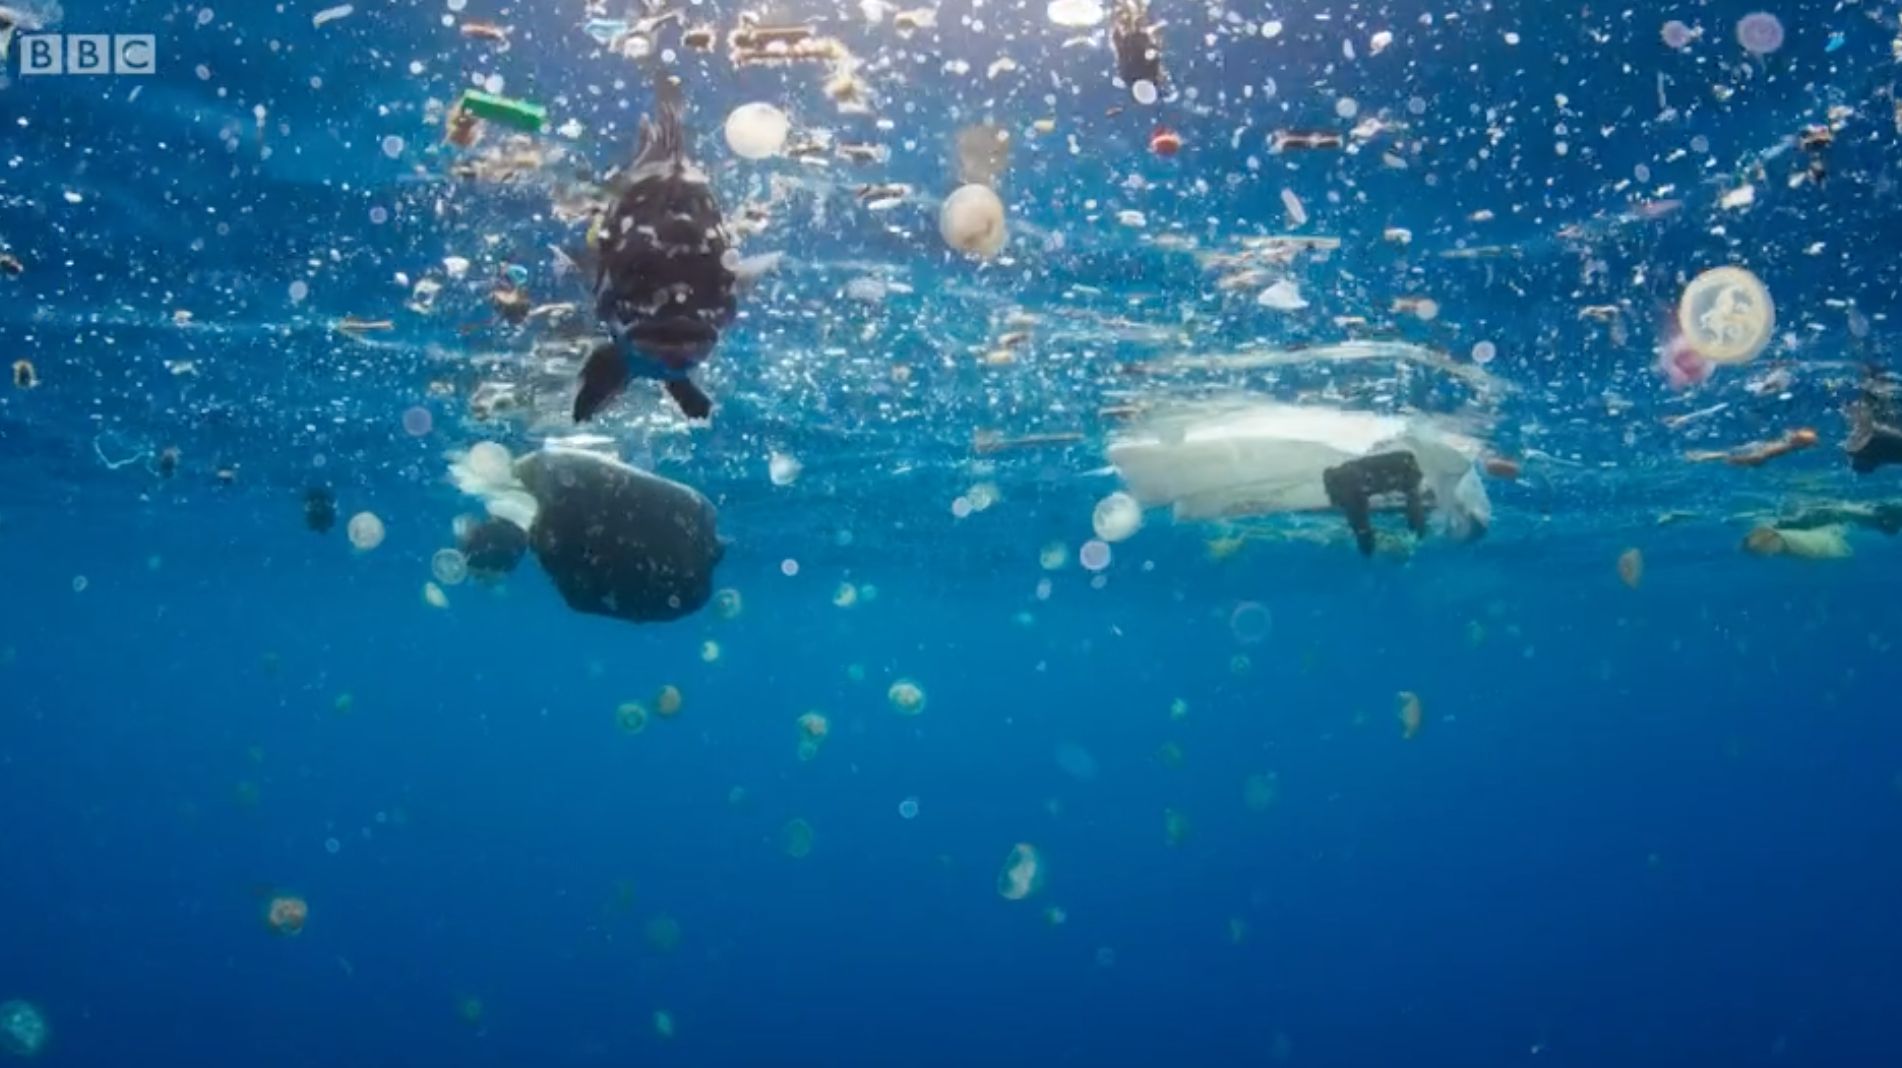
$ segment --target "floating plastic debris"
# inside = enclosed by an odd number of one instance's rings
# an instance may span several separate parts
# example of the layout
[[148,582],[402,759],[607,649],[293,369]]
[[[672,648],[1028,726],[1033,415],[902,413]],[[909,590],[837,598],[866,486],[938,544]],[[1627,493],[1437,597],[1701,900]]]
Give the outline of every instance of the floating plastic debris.
[[328,23],[346,18],[354,13],[354,5],[344,4],[322,10],[313,15],[312,20],[313,28],[320,28]]
[[1311,305],[1303,296],[1297,283],[1290,279],[1281,279],[1262,291],[1257,298],[1257,304],[1276,310],[1292,312],[1307,309]]
[[546,108],[541,105],[477,90],[464,91],[456,106],[457,110],[477,117],[529,133],[540,133],[548,121]]
[[1052,0],[1047,5],[1046,14],[1049,21],[1057,26],[1076,29],[1092,28],[1100,24],[1106,16],[1106,10],[1098,0]]

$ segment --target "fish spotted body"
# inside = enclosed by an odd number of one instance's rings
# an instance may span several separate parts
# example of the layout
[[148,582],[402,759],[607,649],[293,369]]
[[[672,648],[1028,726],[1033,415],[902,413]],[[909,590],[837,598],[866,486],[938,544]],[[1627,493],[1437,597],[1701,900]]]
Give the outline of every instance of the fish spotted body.
[[619,395],[634,377],[660,381],[687,416],[705,419],[712,405],[687,374],[710,355],[736,314],[740,264],[708,177],[687,157],[679,89],[663,77],[658,88],[658,119],[643,121],[640,149],[632,165],[614,181],[615,199],[590,235],[595,311],[612,338],[592,351],[583,368],[573,413],[576,422],[586,421]]

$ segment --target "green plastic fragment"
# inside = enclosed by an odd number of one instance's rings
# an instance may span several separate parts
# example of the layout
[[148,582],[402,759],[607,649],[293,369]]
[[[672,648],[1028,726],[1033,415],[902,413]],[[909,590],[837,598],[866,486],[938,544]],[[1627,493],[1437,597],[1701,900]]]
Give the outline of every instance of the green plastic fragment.
[[529,132],[541,132],[547,120],[547,109],[539,104],[504,97],[476,90],[467,90],[461,98],[457,107],[471,115]]

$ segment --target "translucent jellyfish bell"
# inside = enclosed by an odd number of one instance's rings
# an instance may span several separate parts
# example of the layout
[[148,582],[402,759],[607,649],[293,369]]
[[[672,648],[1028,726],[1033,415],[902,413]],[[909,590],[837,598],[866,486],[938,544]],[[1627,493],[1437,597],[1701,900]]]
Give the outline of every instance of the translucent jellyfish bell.
[[780,153],[790,133],[790,121],[783,111],[768,103],[754,102],[741,105],[731,112],[725,124],[725,136],[728,144],[735,154],[750,160],[765,159]]
[[1726,266],[1700,273],[1685,289],[1678,308],[1678,318],[1684,341],[1702,358],[1712,363],[1735,364],[1752,360],[1767,346],[1775,330],[1775,306],[1767,289],[1753,273],[1742,268]]
[[997,887],[999,894],[1009,900],[1023,900],[1032,896],[1041,889],[1043,878],[1040,857],[1035,847],[1027,843],[1019,843],[1012,847],[998,876]]
[[970,184],[958,188],[943,203],[940,218],[941,236],[947,245],[963,253],[981,258],[993,257],[1004,248],[1008,235],[1004,205],[996,193],[986,185]]

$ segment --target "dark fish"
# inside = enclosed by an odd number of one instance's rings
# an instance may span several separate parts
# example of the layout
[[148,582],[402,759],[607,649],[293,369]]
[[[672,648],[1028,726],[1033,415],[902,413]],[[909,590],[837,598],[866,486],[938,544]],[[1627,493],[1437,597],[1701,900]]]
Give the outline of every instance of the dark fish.
[[590,236],[593,290],[597,314],[612,336],[586,359],[572,413],[577,423],[589,419],[638,377],[660,381],[682,411],[692,418],[704,418],[711,412],[711,401],[687,375],[714,350],[722,331],[736,315],[740,266],[707,175],[687,157],[679,86],[663,76],[657,88],[657,120],[643,119],[640,148],[631,167],[611,181],[615,199]]
[[514,471],[539,506],[527,537],[538,559],[572,610],[634,622],[677,620],[702,608],[711,596],[713,571],[725,551],[716,531],[716,508],[694,489],[597,454],[577,449],[545,448],[519,460]]
[[1150,23],[1147,0],[1116,0],[1111,15],[1111,36],[1118,76],[1126,86],[1134,86],[1137,82],[1146,81],[1160,91],[1163,86],[1163,76],[1160,32],[1161,23]]
[[314,532],[326,533],[333,527],[336,519],[336,503],[331,491],[325,487],[315,486],[307,490],[304,502],[305,521],[308,528]]

